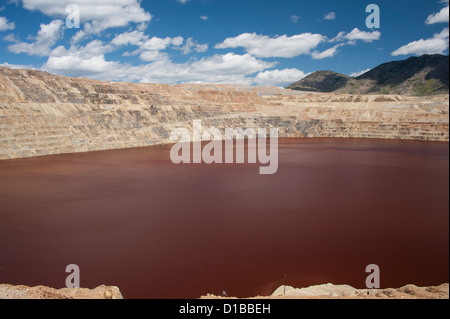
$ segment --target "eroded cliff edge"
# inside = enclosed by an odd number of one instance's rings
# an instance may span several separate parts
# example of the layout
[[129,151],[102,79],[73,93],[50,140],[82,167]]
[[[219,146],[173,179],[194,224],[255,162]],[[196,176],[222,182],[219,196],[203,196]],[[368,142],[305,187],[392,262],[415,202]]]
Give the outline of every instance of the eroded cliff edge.
[[449,95],[426,97],[409,97],[394,95],[346,95],[306,93],[271,87],[253,87],[226,85],[169,85],[101,82],[87,79],[62,77],[38,71],[10,69],[0,66],[0,160],[34,156],[148,146],[170,142],[170,132],[176,128],[186,128],[192,132],[193,120],[202,120],[203,127],[232,128],[278,128],[280,137],[328,137],[402,139],[437,141],[449,141]]
[[[337,285],[327,284],[298,289],[288,286],[279,288],[270,296],[261,296],[248,299],[449,299],[449,284],[444,284],[439,286],[423,287],[418,287],[414,285],[408,285],[398,289],[356,289],[347,285]],[[94,289],[76,288],[64,288],[59,290],[43,286],[32,287],[24,286],[0,285],[0,300],[3,299],[124,299],[118,287],[102,285]],[[206,295],[199,299],[238,299],[233,298],[210,295]]]
[[0,285],[0,300],[3,299],[124,299],[118,287],[102,285],[94,289],[78,288],[66,288],[58,289],[42,286],[31,287],[25,286]]

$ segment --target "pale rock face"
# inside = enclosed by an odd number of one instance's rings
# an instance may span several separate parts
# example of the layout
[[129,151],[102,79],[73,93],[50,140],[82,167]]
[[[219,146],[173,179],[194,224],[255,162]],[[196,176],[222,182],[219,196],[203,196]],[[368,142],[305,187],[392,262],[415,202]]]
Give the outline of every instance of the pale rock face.
[[[449,284],[443,284],[439,286],[425,287],[418,287],[414,285],[408,285],[398,289],[387,288],[385,289],[356,289],[347,285],[336,285],[330,284],[319,285],[303,288],[294,288],[290,286],[281,286],[270,296],[259,296],[248,299],[449,299]],[[237,299],[235,298],[227,298],[216,296],[209,294],[200,299]]]
[[84,288],[64,288],[59,290],[42,286],[32,287],[22,286],[0,285],[0,299],[124,299],[118,287],[105,286],[103,285],[91,290]]
[[356,289],[347,285],[340,285],[326,284],[324,285],[313,286],[306,288],[302,288],[300,289],[287,286],[280,286],[272,295],[272,297],[301,298],[301,299],[316,298],[331,298],[354,299],[430,299],[449,299],[449,284],[444,284],[434,287],[418,287],[414,285],[408,285],[398,289]]
[[227,85],[168,85],[101,82],[87,79],[61,77],[38,71],[16,70],[0,67],[0,160],[45,155],[138,147],[171,143],[170,134],[173,129],[185,128],[191,131],[194,120],[202,120],[203,127],[232,128],[279,128],[279,137],[327,137],[400,139],[438,141],[449,141],[449,95],[425,97],[410,97],[395,95],[343,95],[300,92],[273,87],[254,87]]

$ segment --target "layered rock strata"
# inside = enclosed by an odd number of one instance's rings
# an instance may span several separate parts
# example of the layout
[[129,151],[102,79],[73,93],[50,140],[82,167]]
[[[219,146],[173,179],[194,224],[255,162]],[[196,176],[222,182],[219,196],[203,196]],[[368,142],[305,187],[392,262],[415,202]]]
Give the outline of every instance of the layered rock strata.
[[279,128],[279,137],[324,137],[402,139],[434,141],[449,141],[449,95],[426,97],[409,97],[393,95],[351,95],[319,94],[294,91],[273,87],[254,87],[227,85],[171,85],[102,82],[88,79],[62,77],[38,71],[18,70],[0,67],[0,160],[45,155],[138,147],[170,143],[170,132],[176,128],[185,128],[192,131],[193,120],[202,120],[203,127],[232,128]]

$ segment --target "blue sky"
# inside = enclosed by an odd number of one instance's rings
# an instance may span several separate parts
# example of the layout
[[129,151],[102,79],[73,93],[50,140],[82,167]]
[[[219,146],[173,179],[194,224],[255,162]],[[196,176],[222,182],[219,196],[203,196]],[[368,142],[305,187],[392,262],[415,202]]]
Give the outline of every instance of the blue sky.
[[[81,76],[100,80],[160,83],[227,83],[253,85],[287,85],[317,70],[330,70],[350,75],[355,75],[388,61],[405,59],[415,55],[439,53],[448,55],[449,39],[448,31],[449,11],[448,0],[347,0],[343,1],[329,0],[304,1],[299,0],[106,0],[0,0],[0,65],[18,68],[31,68],[68,76]],[[380,7],[381,28],[371,29],[366,25],[366,6],[376,4]],[[66,20],[73,7],[79,9],[80,28],[69,28]],[[75,5],[66,11],[68,5]]]

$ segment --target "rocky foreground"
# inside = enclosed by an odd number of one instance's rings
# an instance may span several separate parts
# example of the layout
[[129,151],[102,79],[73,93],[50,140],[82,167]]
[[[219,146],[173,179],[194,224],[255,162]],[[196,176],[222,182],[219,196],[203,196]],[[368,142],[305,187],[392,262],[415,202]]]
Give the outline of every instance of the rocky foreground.
[[0,285],[0,299],[124,299],[118,287],[106,286],[103,285],[91,290],[83,288],[78,289],[74,288],[75,289],[64,288],[59,290],[43,286],[32,287],[22,286]]
[[[439,286],[427,287],[418,287],[414,285],[408,285],[398,289],[356,289],[347,285],[339,285],[327,284],[298,289],[288,286],[281,286],[270,296],[260,296],[249,299],[449,299],[449,284],[444,284]],[[212,295],[202,296],[202,299],[229,299]]]
[[[288,286],[282,286],[275,291],[271,296],[259,296],[248,299],[449,299],[449,284],[444,284],[439,286],[427,287],[418,287],[414,285],[408,285],[398,289],[387,289],[359,290],[347,285],[337,285],[328,284],[299,289]],[[74,289],[64,288],[59,290],[42,286],[33,287],[5,285],[0,285],[0,299],[124,299],[118,287],[108,286],[103,285],[91,290],[82,288],[78,289]],[[207,295],[200,298],[203,299],[238,299],[236,298],[227,298],[211,295]]]

